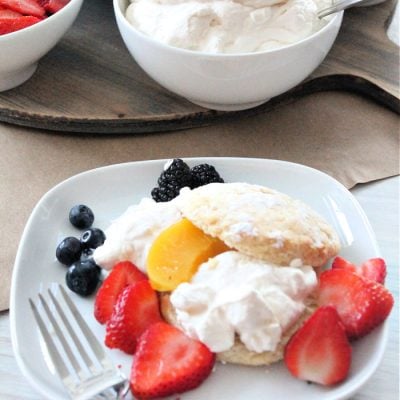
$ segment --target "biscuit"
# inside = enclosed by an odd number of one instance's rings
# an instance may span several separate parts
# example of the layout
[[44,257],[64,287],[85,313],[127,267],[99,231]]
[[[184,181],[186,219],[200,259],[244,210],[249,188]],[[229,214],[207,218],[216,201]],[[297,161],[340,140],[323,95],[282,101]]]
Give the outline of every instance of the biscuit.
[[304,203],[279,192],[262,186],[243,183],[212,183],[192,190],[183,189],[178,199],[177,205],[183,215],[204,232],[223,241],[232,248],[242,253],[277,265],[288,266],[293,262],[316,267],[324,265],[329,259],[337,254],[340,246],[338,236],[328,223],[317,213]]
[[[217,360],[223,363],[228,363],[253,366],[269,365],[282,359],[283,359],[284,347],[294,333],[315,310],[317,307],[315,299],[311,296],[306,303],[306,309],[294,325],[285,332],[275,351],[267,351],[260,353],[258,353],[248,350],[238,337],[236,336],[234,345],[228,350],[223,352],[217,353]],[[170,293],[165,292],[160,294],[160,306],[162,315],[167,322],[178,327],[179,327],[179,323],[177,321],[175,310],[170,301]]]

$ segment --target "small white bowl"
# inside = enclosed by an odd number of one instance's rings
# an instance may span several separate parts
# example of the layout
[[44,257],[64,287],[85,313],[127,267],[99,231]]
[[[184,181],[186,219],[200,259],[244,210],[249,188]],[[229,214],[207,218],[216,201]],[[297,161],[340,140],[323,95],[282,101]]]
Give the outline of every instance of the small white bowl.
[[70,2],[56,13],[44,20],[36,24],[15,32],[0,36],[0,92],[13,88],[21,84],[30,78],[36,70],[39,60],[57,43],[70,27],[76,18],[84,0],[70,0]]
[[130,24],[125,17],[125,11],[129,0],[113,0],[114,10],[118,26],[123,39],[129,51],[136,61],[150,77],[169,90],[185,98],[194,103],[207,108],[226,111],[248,109],[263,103],[274,97],[287,91],[303,81],[323,60],[332,46],[341,25],[343,12],[338,13],[331,18],[327,25],[309,37],[296,43],[279,49],[255,53],[237,54],[214,54],[193,51],[172,47],[159,42],[141,33]]

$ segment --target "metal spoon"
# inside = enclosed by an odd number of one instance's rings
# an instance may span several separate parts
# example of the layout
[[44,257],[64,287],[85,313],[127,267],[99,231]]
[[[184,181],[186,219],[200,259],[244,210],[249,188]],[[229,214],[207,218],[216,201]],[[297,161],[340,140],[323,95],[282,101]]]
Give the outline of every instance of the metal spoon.
[[336,2],[330,6],[325,8],[318,11],[318,18],[322,18],[326,16],[346,9],[360,4],[364,2],[367,2],[369,0],[342,0],[337,2]]

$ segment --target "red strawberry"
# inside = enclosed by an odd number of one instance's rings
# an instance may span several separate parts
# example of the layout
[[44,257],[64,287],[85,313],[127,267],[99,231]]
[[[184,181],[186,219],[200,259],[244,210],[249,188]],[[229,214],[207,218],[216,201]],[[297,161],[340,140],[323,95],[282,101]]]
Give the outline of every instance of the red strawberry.
[[0,17],[0,35],[1,35],[17,31],[32,25],[36,23],[42,21],[39,18],[31,16],[20,16],[22,17],[18,17],[4,18]]
[[129,354],[133,354],[136,347],[137,340],[142,333],[152,324],[162,320],[160,315],[158,299],[156,292],[152,288],[148,280],[142,280],[125,288],[119,297],[111,317],[108,321],[106,327],[106,331],[105,344],[110,348],[117,348]]
[[67,4],[68,4],[70,0],[39,0],[39,4],[43,7],[44,7],[47,12],[51,14],[53,14],[57,12],[61,9]]
[[102,284],[97,293],[94,308],[94,315],[97,321],[102,324],[106,323],[111,316],[115,304],[119,295],[125,287],[138,281],[147,279],[146,275],[141,272],[135,265],[128,261],[124,261],[116,264]]
[[0,19],[7,18],[13,18],[20,17],[23,15],[19,13],[5,8],[0,7]]
[[350,369],[351,359],[351,347],[346,335],[345,329],[335,308],[331,306],[325,306],[317,309],[315,312],[291,338],[285,348],[284,361],[291,374],[298,378],[324,385],[332,385],[340,382],[346,378]]
[[338,256],[336,257],[335,257],[332,263],[332,269],[345,269],[354,273],[357,273],[357,266],[354,264],[343,258],[339,256]]
[[387,289],[382,285],[371,280],[363,278],[345,269],[332,269],[324,272],[320,275],[319,282],[319,296],[318,301],[319,305],[331,305],[336,308],[344,324],[347,334],[350,339],[355,339],[364,336],[386,319],[390,312],[394,302],[393,297]]
[[193,389],[201,384],[209,376],[215,361],[215,355],[201,342],[190,338],[177,328],[164,322],[160,322],[150,326],[140,338],[132,367],[130,383],[131,390],[135,397],[142,399],[148,399],[171,395]]
[[0,0],[0,5],[11,10],[18,12],[24,15],[42,17],[45,15],[45,9],[39,5],[36,0]]
[[337,257],[333,260],[332,267],[334,269],[345,269],[357,274],[365,278],[367,278],[383,284],[385,280],[386,274],[386,266],[385,261],[381,258],[373,258],[366,261],[359,267],[352,263],[341,257]]
[[387,270],[385,261],[381,258],[371,258],[363,263],[359,268],[361,272],[361,276],[375,281],[379,283],[384,284]]

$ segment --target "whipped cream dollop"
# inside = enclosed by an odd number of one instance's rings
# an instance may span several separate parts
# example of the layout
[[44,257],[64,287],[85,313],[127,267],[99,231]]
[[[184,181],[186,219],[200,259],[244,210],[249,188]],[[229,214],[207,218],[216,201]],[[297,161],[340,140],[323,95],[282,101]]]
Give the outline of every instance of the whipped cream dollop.
[[213,53],[242,53],[263,51],[282,47],[299,41],[311,35],[320,29],[328,22],[329,18],[319,19],[317,15],[318,9],[331,4],[331,0],[130,0],[131,2],[126,11],[126,18],[136,29],[160,42],[176,47],[197,51]]
[[305,309],[305,301],[316,288],[318,279],[312,266],[278,266],[247,256],[235,251],[228,251],[213,258],[202,264],[190,282],[180,284],[173,292],[170,299],[175,309],[178,322],[188,335],[203,342],[214,352],[223,352],[233,347],[236,333],[248,350],[259,353],[265,351],[274,351],[286,330],[296,322]]
[[106,269],[111,269],[118,261],[131,261],[140,269],[146,273],[146,262],[148,253],[151,245],[160,232],[169,226],[180,220],[183,217],[177,207],[175,199],[168,202],[156,202],[152,199],[148,198],[144,198],[136,205],[131,206],[105,230],[106,238],[104,244],[95,250],[93,256],[96,263]]

